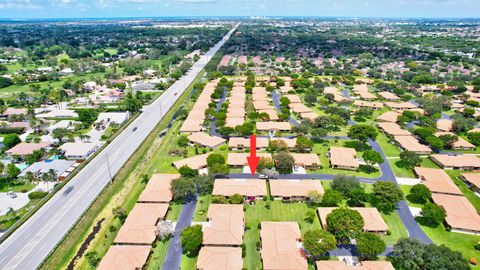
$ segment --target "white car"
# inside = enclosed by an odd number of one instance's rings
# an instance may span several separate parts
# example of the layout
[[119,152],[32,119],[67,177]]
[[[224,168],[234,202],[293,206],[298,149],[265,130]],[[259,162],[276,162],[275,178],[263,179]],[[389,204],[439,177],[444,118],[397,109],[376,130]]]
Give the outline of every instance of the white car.
[[11,198],[15,198],[18,196],[12,191],[8,191],[7,193],[7,197],[8,196]]
[[268,180],[268,176],[264,174],[260,174],[259,177],[259,179],[263,179]]

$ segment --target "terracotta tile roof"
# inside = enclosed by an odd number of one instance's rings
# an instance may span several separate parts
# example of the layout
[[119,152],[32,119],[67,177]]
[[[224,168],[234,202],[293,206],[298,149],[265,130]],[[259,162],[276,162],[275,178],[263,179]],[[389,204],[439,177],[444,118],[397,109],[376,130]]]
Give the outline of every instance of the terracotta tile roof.
[[[364,220],[364,230],[372,232],[383,232],[388,230],[388,226],[376,208],[370,207],[353,207],[349,209],[358,211]],[[339,207],[319,207],[318,212],[319,216],[324,227],[326,229],[327,223],[326,221],[328,214]]]
[[430,157],[435,160],[439,163],[444,167],[471,167],[480,168],[480,160],[477,156],[471,155],[460,155],[454,156],[443,154],[434,154]]
[[475,186],[475,187],[480,188],[480,174],[476,173],[462,173],[461,176],[467,181]]
[[317,270],[395,270],[395,269],[391,263],[387,261],[363,261],[360,266],[350,266],[345,263],[346,262],[340,261],[316,261]]
[[291,126],[290,123],[286,122],[257,122],[256,125],[257,130],[266,131],[274,130],[283,131],[289,131],[291,130]]
[[269,180],[271,195],[277,197],[277,196],[282,197],[307,197],[310,191],[316,191],[323,195],[324,190],[320,181],[318,180],[291,180],[293,179],[288,180]]
[[425,168],[419,167],[415,167],[414,170],[416,175],[422,180],[423,184],[429,188],[432,193],[440,193],[458,195],[462,195],[462,193],[458,187],[454,183],[443,169]]
[[273,137],[275,138],[271,138],[271,141],[274,141],[279,140],[285,142],[287,144],[287,148],[292,148],[296,147],[296,139],[294,138],[283,138],[279,137],[281,138]]
[[186,119],[183,123],[180,129],[180,132],[200,132],[202,129],[204,120],[190,119]]
[[[248,165],[247,158],[249,155],[250,157],[250,153],[228,153],[227,158],[227,164],[231,166],[244,166]],[[260,157],[265,157],[272,158],[271,154],[269,153],[257,153],[257,156]]]
[[35,151],[50,146],[50,142],[29,143],[27,143],[21,142],[13,147],[6,151],[6,154],[23,156],[31,154]]
[[213,148],[218,146],[226,142],[226,140],[220,137],[216,136],[212,136],[206,133],[201,132],[197,132],[192,134],[188,136],[188,138],[191,142],[199,144],[205,146]]
[[377,108],[383,108],[383,106],[384,106],[382,102],[371,102],[359,100],[355,100],[353,103],[354,106],[362,107]]
[[[229,137],[228,147],[236,147],[236,148],[240,147],[245,148],[249,148],[250,146],[250,140],[249,138],[239,137]],[[256,140],[256,148],[267,148],[269,143],[269,142],[268,138],[262,137],[257,137]]]
[[318,114],[314,112],[303,112],[305,113],[300,113],[301,118],[304,119],[308,119],[314,121],[318,116]]
[[288,105],[292,111],[296,113],[309,113],[314,112],[311,109],[302,103],[292,103]]
[[266,187],[266,181],[261,179],[215,179],[214,186],[212,194],[214,195],[229,196],[233,195],[237,193],[243,196],[254,196],[254,197],[266,195],[267,190]]
[[301,238],[301,233],[297,222],[261,222],[261,227],[260,234],[262,245],[261,253],[263,265],[263,269],[268,270],[304,270],[308,269],[307,259],[302,254],[298,245]]
[[294,159],[296,165],[305,166],[310,166],[321,165],[320,159],[319,158],[317,154],[313,153],[290,153]]
[[138,202],[161,203],[167,203],[171,201],[173,196],[170,188],[172,180],[180,178],[180,174],[153,174],[141,195],[138,200]]
[[397,124],[392,122],[381,122],[377,124],[384,132],[392,136],[408,136],[412,134],[408,131],[401,128],[402,127]]
[[169,205],[166,203],[137,203],[129,214],[125,222],[120,229],[114,241],[115,243],[128,244],[133,244],[150,245],[156,240],[156,225],[159,220],[164,218],[168,210]]
[[385,102],[384,104],[388,107],[392,109],[403,110],[407,110],[415,109],[419,108],[415,105],[409,102]]
[[258,101],[253,101],[253,105],[256,111],[257,110],[265,110],[272,109],[272,107],[269,103],[269,102],[265,100],[264,101],[256,100]]
[[207,167],[207,158],[209,154],[202,154],[204,155],[199,155],[184,159],[173,162],[174,167],[178,169],[185,165],[193,169],[202,169],[206,167]]
[[332,166],[351,167],[357,167],[358,169],[359,165],[358,161],[356,158],[356,150],[352,148],[340,147],[331,147],[329,150],[329,154],[330,162]]
[[279,118],[276,110],[272,108],[268,109],[256,110],[260,113],[267,113],[269,115],[269,119],[272,120],[278,120]]
[[210,204],[207,215],[208,222],[203,229],[203,245],[228,246],[241,246],[244,232],[244,214],[242,205],[214,204]]
[[[457,141],[453,143],[453,148],[456,149],[471,149],[475,148],[475,145],[472,144],[461,137],[459,136],[457,136],[458,140]],[[439,137],[443,135],[455,135],[454,133],[450,132],[443,132],[439,131],[441,132],[436,132],[434,135],[438,137]]]
[[441,119],[437,121],[437,129],[443,131],[450,131],[452,130],[453,122],[452,120],[446,119]]
[[452,228],[456,229],[467,230],[471,231],[480,232],[480,217],[472,205],[465,197],[461,196],[450,195],[442,194],[432,194],[432,200],[437,204],[441,206],[445,209],[447,216],[445,220]]
[[302,103],[302,101],[300,97],[298,95],[294,94],[287,94],[289,95],[284,95],[284,97],[288,98],[290,100],[290,104],[297,103]]
[[377,117],[376,121],[391,122],[397,122],[398,116],[402,115],[397,112],[389,111],[388,111]]
[[417,153],[430,153],[433,151],[427,146],[419,143],[417,139],[415,137],[411,136],[394,136],[394,140],[405,150]]
[[204,246],[200,250],[197,262],[197,266],[198,270],[241,270],[243,267],[242,251],[241,247],[226,247]]
[[390,92],[384,91],[383,92],[379,92],[378,94],[385,99],[390,100],[400,100],[400,98],[395,94]]
[[151,251],[151,246],[142,246],[118,245],[116,246],[111,246],[99,264],[96,270],[123,270],[142,269],[146,262]]
[[226,118],[226,122],[225,126],[235,128],[236,126],[243,125],[245,121],[243,117],[242,118],[238,117],[239,118],[235,117],[236,118],[231,117],[233,118]]

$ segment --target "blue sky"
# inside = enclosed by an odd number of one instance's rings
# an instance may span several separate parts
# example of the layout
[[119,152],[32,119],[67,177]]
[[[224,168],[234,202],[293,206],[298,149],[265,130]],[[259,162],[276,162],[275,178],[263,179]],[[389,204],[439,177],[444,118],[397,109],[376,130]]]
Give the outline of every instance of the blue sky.
[[479,0],[0,0],[0,18],[68,18],[79,17],[83,18],[102,17],[132,17],[155,16],[335,16],[360,17],[480,17]]

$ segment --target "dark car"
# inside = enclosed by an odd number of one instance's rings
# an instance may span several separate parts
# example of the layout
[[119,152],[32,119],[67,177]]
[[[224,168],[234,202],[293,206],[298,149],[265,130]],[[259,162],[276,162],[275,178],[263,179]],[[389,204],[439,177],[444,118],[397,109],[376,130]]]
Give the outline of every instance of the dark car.
[[133,130],[134,133],[137,129],[137,127],[134,127]]

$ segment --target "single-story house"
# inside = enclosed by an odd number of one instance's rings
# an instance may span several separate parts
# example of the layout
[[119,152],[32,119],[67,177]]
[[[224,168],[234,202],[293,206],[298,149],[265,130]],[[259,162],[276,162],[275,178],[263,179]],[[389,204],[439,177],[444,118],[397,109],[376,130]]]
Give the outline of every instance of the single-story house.
[[227,117],[225,121],[225,125],[226,127],[230,127],[235,128],[237,126],[243,125],[245,121],[246,120],[242,117],[238,117],[232,118]]
[[47,128],[48,131],[51,132],[56,129],[60,128],[64,129],[73,130],[76,123],[80,123],[81,122],[70,120],[62,120],[52,125]]
[[429,188],[432,193],[438,193],[463,196],[463,195],[459,188],[455,184],[450,178],[446,172],[442,169],[415,167],[414,170],[415,174],[419,177],[423,184]]
[[308,107],[302,103],[293,103],[289,104],[290,109],[295,113],[301,114],[302,113],[312,113],[313,111]]
[[263,221],[261,224],[260,236],[261,242],[261,250],[260,252],[264,270],[290,269],[293,270],[308,270],[308,265],[307,260],[300,248],[301,244],[301,232],[298,223],[294,222],[271,222]]
[[398,121],[398,117],[402,115],[401,114],[397,112],[392,111],[388,111],[384,113],[376,118],[377,122],[390,122],[394,123]]
[[467,233],[480,234],[480,217],[475,209],[468,199],[462,196],[449,195],[445,194],[439,194],[433,193],[432,198],[433,202],[440,206],[444,208],[446,212],[446,216],[445,221],[452,229],[452,231]]
[[280,138],[282,137],[276,138],[275,137],[270,140],[272,141],[282,141],[286,143],[288,149],[289,148],[295,148],[296,146],[296,138]]
[[290,102],[290,104],[297,103],[302,103],[302,101],[300,97],[298,95],[294,94],[287,94],[289,95],[284,95],[284,97],[288,98]]
[[47,160],[36,162],[34,163],[22,171],[18,176],[21,177],[26,177],[27,173],[30,172],[34,174],[48,173],[52,168],[55,172],[58,180],[63,181],[66,177],[72,171],[69,171],[75,163],[75,161],[56,159],[58,160],[51,160],[45,161]]
[[467,185],[470,189],[478,193],[480,193],[480,174],[474,173],[464,173],[460,175],[460,179],[462,179]]
[[67,159],[80,160],[86,160],[88,157],[99,149],[99,145],[97,143],[85,142],[74,142],[70,143],[66,143],[60,146],[60,148],[64,153],[64,154]]
[[168,203],[172,200],[173,196],[171,189],[171,182],[176,179],[180,178],[180,174],[153,174],[146,186],[144,190],[141,194],[138,200],[139,203]]
[[8,108],[3,112],[2,116],[5,117],[9,117],[15,115],[26,115],[28,111],[24,108]]
[[403,129],[397,124],[393,122],[381,122],[377,124],[379,128],[381,128],[385,134],[392,136],[408,136],[412,134],[408,131]]
[[[251,156],[250,155],[250,153],[228,153],[227,158],[227,165],[232,166],[247,166],[248,164],[247,157]],[[266,158],[272,158],[272,155],[269,153],[257,153],[257,156],[261,158],[263,157]]]
[[453,120],[447,119],[440,119],[436,122],[437,124],[437,129],[441,131],[452,131],[453,125]]
[[45,113],[37,114],[36,117],[39,118],[78,118],[78,114],[74,111],[72,110],[56,109]]
[[329,155],[330,163],[332,168],[340,169],[353,170],[357,170],[359,167],[359,163],[357,159],[356,158],[356,150],[352,148],[340,147],[330,147],[328,155]]
[[99,270],[126,269],[143,269],[149,257],[151,252],[151,246],[127,245],[112,245],[108,250],[96,269]]
[[179,169],[183,166],[186,165],[191,168],[199,170],[207,167],[207,158],[209,154],[202,154],[204,155],[199,155],[184,159],[173,162],[173,166],[178,170]]
[[269,120],[271,120],[275,121],[279,120],[279,118],[276,110],[272,108],[267,109],[257,110],[258,113],[265,113],[269,116]]
[[377,93],[383,98],[390,101],[396,101],[400,100],[400,96],[399,98],[396,94],[386,91],[382,91],[382,92]]
[[214,148],[226,142],[226,140],[220,137],[216,136],[212,136],[206,133],[200,132],[195,132],[188,136],[188,138],[191,142],[195,144],[212,148]]
[[[466,150],[471,150],[475,148],[475,145],[467,141],[461,137],[457,136],[457,141],[454,142],[452,146],[453,149]],[[434,135],[437,137],[439,137],[443,135],[455,135],[454,133],[450,132],[436,132]]]
[[408,135],[410,136],[394,136],[394,139],[401,148],[407,151],[413,152],[417,154],[429,154],[433,151],[429,147],[420,143],[419,142],[414,136]]
[[203,227],[203,245],[206,246],[241,247],[244,233],[244,217],[243,206],[238,204],[210,204],[207,215],[207,221]]
[[305,168],[309,168],[311,169],[319,167],[321,164],[320,160],[317,154],[313,153],[291,153],[291,154],[294,159],[295,165],[297,166],[301,166]]
[[[377,208],[371,207],[353,207],[349,209],[351,209],[359,212],[362,217],[364,221],[364,231],[375,233],[380,233],[385,234],[388,230],[388,226],[380,214]],[[318,210],[318,214],[323,228],[327,230],[327,216],[334,210],[338,207],[320,207]]]
[[[228,145],[229,149],[237,150],[241,150],[250,148],[250,138],[238,137],[230,137],[229,140]],[[256,140],[256,149],[264,149],[268,147],[269,143],[269,142],[268,138],[264,137],[257,137]]]
[[256,125],[256,129],[260,131],[290,131],[291,129],[291,127],[290,123],[286,122],[257,122]]
[[165,217],[167,213],[169,205],[166,203],[137,203],[131,211],[116,236],[114,243],[126,245],[146,245],[150,247],[152,243],[156,240],[156,224]]
[[50,146],[50,142],[29,143],[21,142],[13,147],[6,151],[6,153],[10,155],[25,156],[31,154],[35,151],[39,150],[43,148],[44,149],[48,148]]
[[186,119],[183,123],[180,129],[180,133],[190,133],[199,132],[203,130],[203,126],[204,118],[202,119]]
[[263,198],[267,192],[266,181],[262,179],[215,179],[212,195],[218,195],[227,197],[231,196],[235,194],[239,194],[245,197]]
[[323,186],[319,180],[307,179],[303,180],[283,179],[279,179],[275,180],[270,180],[269,182],[271,195],[276,199],[287,200],[304,200],[308,198],[308,193],[311,191],[316,191],[323,195],[324,191]]
[[444,169],[448,169],[469,170],[480,170],[480,160],[477,156],[471,155],[456,155],[438,154],[434,154],[429,157],[433,160],[432,161]]
[[409,102],[386,102],[383,104],[389,108],[395,110],[403,111],[404,110],[413,110],[418,108],[417,106]]
[[382,102],[372,102],[359,100],[355,100],[353,103],[353,105],[358,107],[361,108],[368,108],[379,109],[384,107],[384,106]]
[[204,246],[200,250],[198,257],[197,264],[197,270],[242,270],[243,268],[242,247]]
[[387,261],[363,261],[358,265],[348,265],[343,261],[338,261],[331,260],[329,261],[316,261],[316,266],[318,270],[395,270],[391,262]]
[[129,119],[130,115],[130,113],[128,112],[101,112],[103,113],[99,113],[98,117],[96,121],[96,122],[100,122],[102,121],[106,122],[113,123],[120,125],[124,123]]

